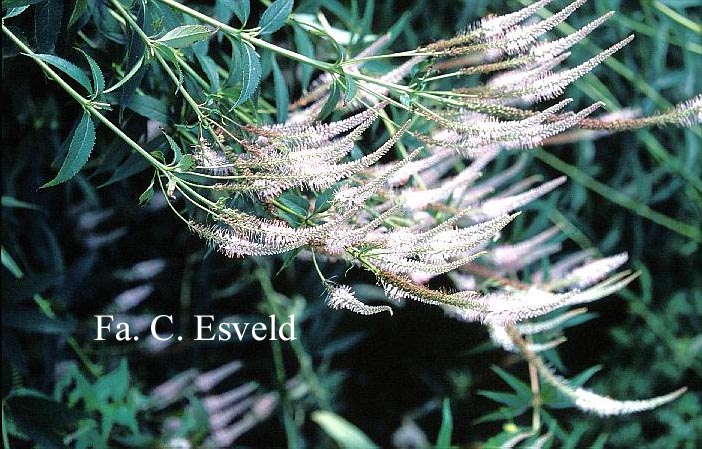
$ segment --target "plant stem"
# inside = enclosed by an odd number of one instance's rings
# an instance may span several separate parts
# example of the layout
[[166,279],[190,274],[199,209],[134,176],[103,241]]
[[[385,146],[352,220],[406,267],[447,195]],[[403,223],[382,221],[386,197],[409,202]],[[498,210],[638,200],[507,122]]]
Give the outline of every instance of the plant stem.
[[279,340],[273,338],[272,343],[272,350],[279,393],[281,397],[281,401],[283,405],[283,423],[289,448],[297,448],[297,437],[294,422],[292,405],[290,401],[286,386],[286,376],[281,345]]
[[[305,379],[319,406],[325,410],[331,410],[331,406],[329,402],[326,390],[322,387],[314,370],[310,356],[306,352],[299,339],[290,340],[290,345],[298,360],[300,367],[301,374]],[[267,301],[277,318],[281,320],[284,318],[284,313],[280,308],[275,297],[277,294],[273,288],[270,278],[270,274],[260,268],[256,273],[262,287]]]

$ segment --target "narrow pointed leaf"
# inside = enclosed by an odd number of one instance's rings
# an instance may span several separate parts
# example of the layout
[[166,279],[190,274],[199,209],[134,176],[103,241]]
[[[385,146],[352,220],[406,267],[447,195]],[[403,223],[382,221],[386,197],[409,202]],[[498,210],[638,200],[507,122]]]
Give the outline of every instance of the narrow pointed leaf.
[[190,46],[198,42],[208,39],[213,35],[215,31],[204,25],[184,25],[171,30],[156,41],[172,48],[181,48]]
[[318,424],[330,438],[336,442],[341,447],[345,449],[375,449],[379,447],[366,435],[357,427],[343,418],[332,412],[322,411],[317,411],[311,414],[312,420]]
[[88,4],[88,0],[77,0],[72,11],[71,15],[69,19],[68,28],[72,27],[82,16],[86,9]]
[[245,25],[248,19],[250,12],[250,0],[224,0],[223,2],[225,6],[231,9],[232,11],[240,21],[242,25]]
[[317,119],[321,121],[325,119],[328,116],[335,110],[339,100],[339,89],[336,81],[331,83],[329,95],[327,101],[318,115]]
[[37,4],[35,8],[35,23],[36,51],[42,53],[53,53],[61,30],[61,25],[63,14],[64,4],[63,0],[46,0]]
[[436,448],[449,448],[451,445],[451,437],[453,429],[453,420],[451,412],[450,403],[449,398],[444,398],[442,410],[442,421],[441,425],[437,439]]
[[57,185],[70,179],[84,166],[88,159],[95,142],[95,128],[89,113],[85,110],[82,117],[71,138],[67,156],[56,177],[41,187],[44,188]]
[[91,94],[93,91],[89,78],[85,74],[78,66],[64,59],[57,56],[46,54],[34,54],[36,55],[30,56],[43,61],[67,75],[77,82]]
[[272,64],[272,68],[274,80],[275,99],[276,103],[277,121],[281,123],[285,122],[287,118],[289,99],[289,93],[286,81],[280,69],[274,56],[271,57]]
[[270,34],[281,28],[287,19],[293,8],[293,0],[276,0],[264,11],[259,22],[260,32],[261,35]]
[[81,49],[78,49],[85,57],[88,62],[90,67],[93,80],[94,91],[94,95],[100,95],[103,91],[105,87],[105,82],[104,77],[102,71],[96,61]]
[[[294,40],[297,52],[311,58],[315,58],[315,48],[307,32],[303,28],[298,25],[293,25],[294,35]],[[313,67],[307,64],[300,64],[300,80],[302,89],[306,91],[310,83],[313,71]]]
[[237,43],[241,63],[240,68],[239,81],[241,85],[241,91],[239,97],[234,105],[235,107],[240,105],[250,98],[258,86],[261,75],[261,69],[260,58],[253,48],[239,42]]
[[357,90],[357,86],[355,80],[347,74],[344,75],[345,91],[344,100],[344,104],[348,104],[355,98]]

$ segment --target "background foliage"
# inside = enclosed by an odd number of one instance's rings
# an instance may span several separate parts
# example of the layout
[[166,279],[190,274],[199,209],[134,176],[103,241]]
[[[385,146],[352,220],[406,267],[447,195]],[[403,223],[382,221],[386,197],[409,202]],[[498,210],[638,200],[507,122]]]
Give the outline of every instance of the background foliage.
[[[71,180],[56,187],[41,189],[60,169],[69,136],[82,110],[5,37],[3,41],[3,201],[3,435],[13,448],[28,439],[48,448],[71,444],[122,446],[166,445],[181,435],[197,443],[206,439],[207,417],[201,405],[204,395],[184,388],[183,400],[162,409],[151,389],[192,367],[204,372],[238,359],[243,367],[217,387],[223,391],[254,381],[259,405],[267,392],[284,392],[281,379],[290,378],[283,399],[268,413],[252,408],[256,424],[236,441],[241,446],[281,446],[290,441],[313,447],[353,447],[413,443],[492,447],[529,425],[531,395],[525,366],[511,356],[492,349],[482,329],[450,320],[440,310],[409,304],[394,315],[370,319],[327,309],[312,265],[301,261],[282,268],[282,260],[246,258],[235,262],[209,252],[167,208],[158,193],[146,207],[137,202],[153,178],[145,163],[101,125],[96,128],[96,145],[85,168]],[[627,250],[641,278],[621,294],[591,307],[594,320],[569,330],[561,361],[571,375],[602,366],[589,383],[615,397],[647,397],[687,384],[691,391],[679,400],[653,412],[605,420],[564,409],[543,416],[555,438],[547,443],[565,447],[696,447],[702,430],[699,418],[702,370],[702,278],[699,242],[677,231],[685,222],[699,230],[702,219],[702,129],[647,129],[531,152],[524,176],[536,174],[551,178],[564,172],[571,180],[556,193],[529,207],[539,212],[538,220],[515,222],[508,230],[516,241],[552,221],[562,227],[573,246],[593,247],[605,255]],[[702,9],[693,1],[599,2],[584,6],[568,23],[576,27],[611,9],[619,13],[585,45],[574,49],[574,60],[585,60],[601,48],[634,32],[638,38],[594,73],[575,83],[568,93],[580,108],[601,99],[613,110],[629,106],[651,113],[702,92]],[[3,22],[38,53],[56,54],[93,72],[78,48],[92,55],[110,87],[141,58],[135,35],[124,36],[102,2],[42,1]],[[293,346],[251,342],[218,345],[188,341],[163,348],[149,347],[147,342],[123,344],[94,342],[94,314],[116,311],[125,291],[144,300],[130,314],[149,317],[171,312],[179,329],[192,329],[194,313],[264,320],[272,313],[297,314],[299,341]],[[345,2],[312,0],[295,3],[294,13],[323,13],[332,26],[365,34],[387,30],[401,19],[396,48],[408,48],[449,35],[488,13],[519,9],[519,1],[436,1],[428,12],[425,2]],[[125,133],[144,142],[149,150],[168,151],[166,138],[153,126],[157,121],[172,129],[192,121],[185,101],[162,71],[150,66],[139,71],[125,87],[103,97],[116,106],[108,115]],[[260,88],[252,94],[271,121],[284,115],[282,82],[296,99],[311,76],[309,70],[261,51]],[[212,75],[214,61],[205,55],[208,45],[226,61],[233,47],[224,40],[209,40],[183,50],[199,62],[206,88],[184,73],[184,85],[198,100],[239,102],[248,82]],[[225,22],[239,23],[241,2],[218,1],[202,8]],[[148,2],[144,29],[181,21],[157,2]],[[330,48],[313,49],[288,26],[274,37],[304,54],[330,52]],[[248,15],[255,24],[268,5],[254,2]],[[372,279],[357,275],[359,284],[368,284],[364,298],[378,293]],[[181,420],[175,433],[166,430],[174,417]],[[98,81],[86,79],[88,86],[98,90]]]

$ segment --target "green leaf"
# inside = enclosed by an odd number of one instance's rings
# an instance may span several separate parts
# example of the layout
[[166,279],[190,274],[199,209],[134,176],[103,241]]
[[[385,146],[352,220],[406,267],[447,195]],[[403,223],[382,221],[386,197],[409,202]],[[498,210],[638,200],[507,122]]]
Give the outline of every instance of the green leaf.
[[162,102],[153,97],[146,95],[137,95],[132,100],[128,108],[143,116],[164,124],[168,122],[168,118],[166,105]]
[[36,54],[32,55],[26,55],[38,59],[56,68],[70,77],[77,82],[89,92],[92,94],[93,90],[90,81],[83,71],[76,65],[64,59],[57,56],[46,54]]
[[85,57],[90,67],[93,80],[93,85],[95,90],[94,97],[100,95],[103,91],[105,87],[105,82],[104,77],[102,71],[96,61],[91,57],[87,53],[80,49],[78,49]]
[[335,192],[336,188],[332,187],[318,194],[315,200],[314,209],[315,214],[324,212],[330,208],[331,204],[330,200],[331,200]]
[[88,4],[88,0],[77,0],[72,11],[71,15],[69,19],[68,28],[72,27],[82,16],[86,9]]
[[340,95],[338,85],[336,79],[331,85],[329,95],[327,101],[318,115],[317,120],[321,121],[328,117],[336,108],[339,100]]
[[357,86],[355,81],[352,77],[347,74],[344,74],[345,89],[345,93],[343,101],[345,105],[351,102],[355,97],[357,90]]
[[172,163],[176,164],[180,162],[183,158],[183,154],[182,150],[172,138],[162,130],[163,133],[168,142],[170,147],[174,154],[173,162]]
[[30,6],[26,5],[28,6],[24,6],[12,8],[9,9],[3,18],[5,19],[18,16],[19,15],[25,11]]
[[489,391],[485,391],[481,390],[478,394],[505,405],[511,407],[527,406],[530,404],[530,400],[511,393]]
[[224,5],[233,11],[236,16],[240,21],[242,25],[245,25],[248,19],[250,12],[250,0],[223,0]]
[[453,427],[453,420],[450,407],[450,402],[448,398],[444,398],[443,402],[442,413],[442,422],[437,439],[436,446],[437,449],[442,449],[451,447],[451,438]]
[[293,0],[276,0],[264,11],[259,22],[260,32],[261,35],[270,34],[276,31],[282,27],[293,9]]
[[271,52],[271,60],[274,82],[275,99],[276,103],[277,121],[282,124],[287,119],[289,100],[289,93],[286,81],[278,65],[274,55]]
[[345,449],[375,449],[379,447],[366,435],[354,425],[332,412],[324,411],[316,411],[311,414],[311,419],[319,425],[329,437],[333,439],[339,446]]
[[261,75],[261,68],[260,59],[258,55],[252,47],[237,41],[238,52],[241,63],[238,81],[241,83],[242,89],[238,98],[234,105],[235,108],[240,105],[250,98],[258,86]]
[[11,196],[3,195],[1,200],[2,202],[2,207],[13,208],[17,208],[34,210],[44,212],[42,208],[34,204],[22,201],[15,198]]
[[147,169],[151,165],[139,154],[133,151],[127,158],[114,172],[110,178],[98,187],[101,188],[128,178]]
[[197,163],[193,155],[191,154],[185,154],[181,160],[177,167],[179,172],[186,172],[190,170],[197,165]]
[[295,261],[297,257],[303,248],[298,248],[293,250],[286,252],[284,257],[282,265],[276,273],[276,277]]
[[181,48],[190,46],[196,43],[208,39],[217,31],[203,25],[183,25],[171,30],[155,41],[173,48]]
[[217,66],[213,59],[206,55],[203,55],[199,53],[196,53],[196,57],[209,81],[210,87],[211,92],[215,93],[219,90],[220,86],[220,81],[219,76],[217,72]]
[[144,57],[141,57],[125,76],[114,85],[104,91],[104,93],[109,93],[117,89],[129,81],[140,70],[142,66],[144,61]]
[[17,8],[23,7],[35,4],[40,2],[44,0],[2,0],[2,9],[6,9]]
[[[20,267],[19,266],[6,249],[2,245],[1,250],[1,259],[2,265],[6,268],[17,278],[22,278],[24,275]],[[4,294],[5,290],[3,290],[3,298],[5,297]]]
[[496,366],[491,367],[495,373],[503,380],[512,387],[512,388],[520,397],[532,399],[532,392],[530,386],[524,383],[512,375],[507,372]]
[[36,5],[34,18],[35,25],[36,51],[40,53],[53,53],[56,45],[61,28],[61,24],[63,13],[63,0],[46,0]]
[[71,138],[67,156],[56,177],[40,187],[44,188],[57,185],[71,179],[85,164],[88,160],[90,154],[95,143],[95,128],[89,113],[84,111],[82,117]]
[[150,202],[153,197],[154,193],[154,179],[153,177],[150,184],[147,188],[139,197],[138,202],[139,206],[145,206]]
[[[296,24],[293,27],[296,50],[300,53],[308,57],[313,58],[315,57],[315,48],[307,32],[303,28]],[[301,64],[300,67],[301,71],[300,80],[302,89],[306,91],[311,79],[313,71],[313,67],[307,64]]]

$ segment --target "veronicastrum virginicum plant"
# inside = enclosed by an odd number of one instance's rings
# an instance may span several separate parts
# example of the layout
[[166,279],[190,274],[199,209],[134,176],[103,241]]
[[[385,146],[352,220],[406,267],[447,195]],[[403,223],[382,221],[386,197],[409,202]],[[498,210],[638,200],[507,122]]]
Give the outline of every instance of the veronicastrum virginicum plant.
[[[559,99],[566,89],[632,40],[631,36],[583,62],[564,68],[570,49],[614,14],[608,13],[570,35],[548,41],[545,36],[585,2],[577,0],[544,20],[533,18],[551,0],[541,0],[515,13],[484,18],[453,38],[424,44],[413,50],[388,52],[398,30],[364,38],[331,27],[323,15],[294,14],[292,0],[276,0],[268,5],[256,26],[249,26],[249,2],[236,2],[210,15],[172,0],[149,0],[149,5],[111,0],[98,5],[78,4],[70,21],[94,20],[96,28],[127,47],[125,62],[109,88],[105,80],[106,67],[101,68],[89,54],[83,52],[92,80],[76,65],[56,55],[35,53],[5,22],[23,13],[25,6],[8,9],[3,20],[4,35],[84,108],[70,139],[67,158],[48,187],[67,181],[85,165],[95,142],[95,124],[106,126],[155,169],[152,183],[139,200],[148,203],[155,189],[162,191],[172,210],[194,232],[228,257],[285,255],[286,265],[296,258],[311,261],[328,293],[328,306],[366,314],[393,311],[389,305],[369,306],[357,298],[352,288],[324,274],[325,264],[344,263],[371,271],[392,302],[418,301],[441,307],[457,319],[485,323],[495,344],[522,355],[533,370],[581,409],[601,415],[616,415],[651,409],[679,397],[685,389],[652,399],[618,401],[575,386],[556,374],[538,353],[556,346],[563,340],[533,343],[533,335],[553,332],[586,310],[568,308],[598,300],[628,285],[638,274],[619,270],[627,261],[626,253],[600,259],[585,251],[562,258],[547,272],[536,271],[527,284],[510,276],[561,250],[553,241],[558,231],[552,228],[524,242],[500,242],[500,234],[525,205],[565,183],[563,177],[536,185],[536,179],[517,179],[525,158],[488,179],[481,174],[502,152],[518,153],[544,144],[648,126],[687,126],[702,122],[702,95],[654,116],[640,117],[629,114],[593,116],[601,106],[599,102],[576,112],[567,110],[570,99]],[[181,120],[164,131],[164,147],[154,152],[126,133],[108,114],[113,107],[133,107],[146,70],[160,71],[172,84],[170,88],[181,101]],[[304,95],[292,104],[285,74],[276,58],[289,61],[297,71]],[[361,151],[359,143],[380,122],[387,137],[371,151]],[[275,106],[268,103],[258,91],[266,71],[272,72]],[[271,37],[274,33],[291,30],[296,52]],[[452,289],[431,289],[428,282],[437,277],[451,281]],[[493,279],[490,290],[478,292],[476,279]],[[352,57],[344,47],[357,48],[361,42],[367,46]],[[240,27],[228,25],[235,14]],[[338,120],[324,122],[333,112]],[[545,320],[538,317],[561,310]],[[265,50],[271,60],[260,59]]]

